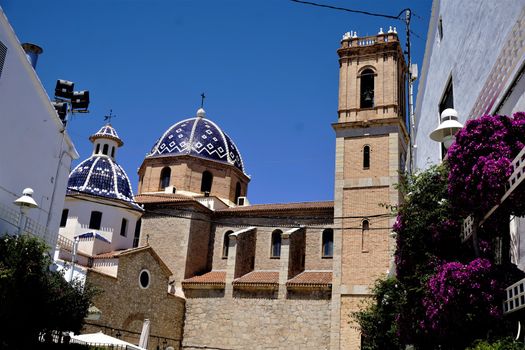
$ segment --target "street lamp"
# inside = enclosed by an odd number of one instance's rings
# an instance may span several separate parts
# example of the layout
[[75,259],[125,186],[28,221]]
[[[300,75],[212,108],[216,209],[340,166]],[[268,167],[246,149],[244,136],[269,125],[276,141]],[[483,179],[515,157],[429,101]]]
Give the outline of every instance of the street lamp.
[[429,135],[431,139],[438,142],[442,142],[445,148],[448,149],[455,141],[455,135],[463,126],[458,120],[458,115],[457,111],[451,108],[446,108],[441,114],[441,122],[439,126]]
[[21,214],[19,224],[18,231],[18,235],[22,234],[23,227],[25,223],[27,211],[32,208],[37,208],[38,206],[32,196],[34,192],[31,188],[25,188],[22,193],[22,196],[15,200],[14,204],[20,207]]

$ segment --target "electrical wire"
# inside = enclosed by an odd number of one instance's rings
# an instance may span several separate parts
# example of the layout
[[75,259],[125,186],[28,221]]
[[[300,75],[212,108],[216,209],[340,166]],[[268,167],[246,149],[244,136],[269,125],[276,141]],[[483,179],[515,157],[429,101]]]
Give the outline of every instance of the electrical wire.
[[[374,224],[392,219],[396,215],[389,213],[385,213],[355,216],[328,217],[324,216],[283,216],[279,215],[271,216],[265,216],[243,215],[238,217],[245,220],[241,223],[234,220],[229,221],[224,219],[214,220],[209,218],[195,217],[191,214],[205,214],[201,212],[184,208],[176,208],[175,210],[183,214],[176,214],[172,212],[167,212],[161,209],[153,210],[155,209],[145,208],[143,213],[147,214],[170,217],[209,223],[220,226],[237,227],[279,227],[302,228],[323,229],[328,228],[336,230],[357,229],[362,229],[362,226],[352,226],[334,227],[333,224],[329,226],[322,226],[329,220],[345,220],[344,224],[350,225],[354,222],[360,222],[364,219],[374,218]],[[133,209],[128,206],[114,203],[101,203],[99,200],[87,198],[83,195],[90,197],[97,197],[89,192],[74,190],[67,190],[77,194],[67,194],[74,198],[95,203],[128,210]],[[254,222],[246,222],[245,219],[268,219],[277,221],[269,224]],[[369,230],[391,230],[391,227],[370,227]],[[301,222],[318,220],[322,223],[305,225]],[[132,203],[140,205],[137,201]]]
[[367,11],[357,10],[339,7],[307,1],[297,0],[290,0],[290,1],[298,3],[310,5],[318,7],[326,8],[343,11],[371,16],[389,18],[389,19],[402,20],[400,17],[405,11],[407,9],[404,9],[396,16],[389,15],[385,14],[369,12]]

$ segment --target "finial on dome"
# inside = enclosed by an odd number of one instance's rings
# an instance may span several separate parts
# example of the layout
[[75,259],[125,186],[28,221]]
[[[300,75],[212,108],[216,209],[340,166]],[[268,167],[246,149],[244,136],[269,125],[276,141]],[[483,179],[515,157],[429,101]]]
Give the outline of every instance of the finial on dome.
[[200,118],[205,118],[206,114],[205,110],[203,108],[199,108],[197,111],[196,116]]

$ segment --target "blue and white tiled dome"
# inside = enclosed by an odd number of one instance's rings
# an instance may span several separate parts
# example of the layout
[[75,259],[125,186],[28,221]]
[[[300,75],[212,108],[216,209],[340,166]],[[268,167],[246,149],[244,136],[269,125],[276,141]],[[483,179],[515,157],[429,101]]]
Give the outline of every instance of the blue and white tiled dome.
[[115,199],[123,200],[129,202],[134,202],[131,184],[127,175],[122,167],[109,157],[98,155],[94,155],[79,164],[70,174],[68,182],[68,190],[100,196]]
[[210,120],[204,118],[205,114],[204,110],[200,109],[197,113],[197,117],[183,120],[171,126],[155,144],[150,153],[147,157],[190,155],[212,160],[235,166],[239,169],[244,172],[244,165],[239,151],[232,140],[227,134],[223,132],[219,126]]
[[[134,199],[131,185],[128,176],[124,170],[113,158],[113,156],[99,152],[98,145],[91,157],[83,161],[70,173],[68,183],[68,192],[73,193],[84,193],[114,199],[122,200],[130,203],[131,205],[136,206]],[[109,139],[114,140],[120,147],[123,143],[115,130],[110,124],[106,124],[96,133],[90,136],[90,140],[95,144],[99,143],[101,139]]]

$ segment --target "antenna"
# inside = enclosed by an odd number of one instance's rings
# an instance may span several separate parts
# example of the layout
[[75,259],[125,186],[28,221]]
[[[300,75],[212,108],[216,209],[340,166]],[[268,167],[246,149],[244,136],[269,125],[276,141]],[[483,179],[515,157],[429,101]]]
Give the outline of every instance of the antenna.
[[204,100],[206,97],[204,93],[204,91],[201,95],[201,108],[203,108],[204,102]]
[[104,116],[104,121],[108,121],[108,124],[111,124],[111,120],[112,118],[116,118],[117,116],[118,115],[113,115],[112,113],[112,109],[110,109],[109,115]]

